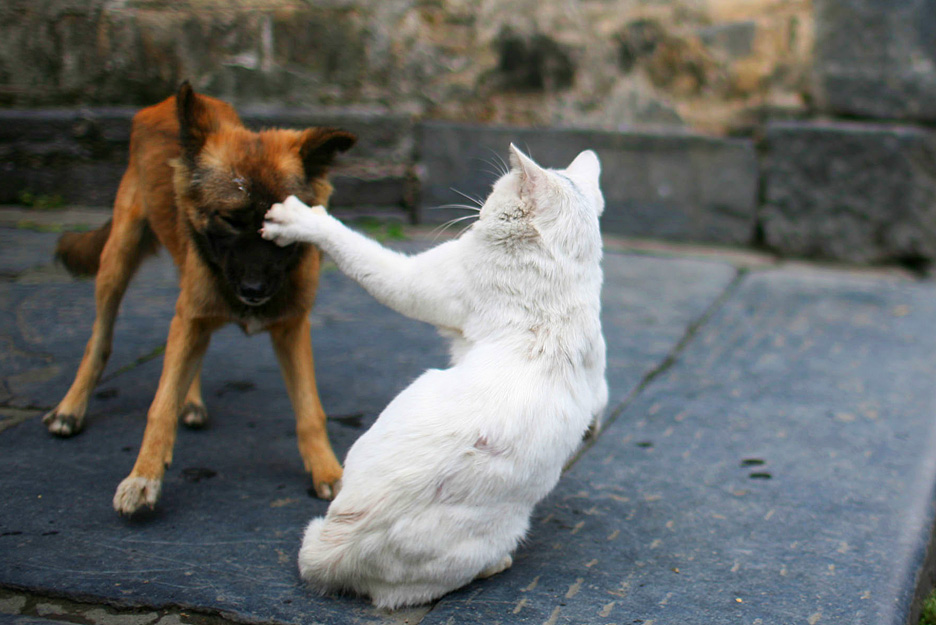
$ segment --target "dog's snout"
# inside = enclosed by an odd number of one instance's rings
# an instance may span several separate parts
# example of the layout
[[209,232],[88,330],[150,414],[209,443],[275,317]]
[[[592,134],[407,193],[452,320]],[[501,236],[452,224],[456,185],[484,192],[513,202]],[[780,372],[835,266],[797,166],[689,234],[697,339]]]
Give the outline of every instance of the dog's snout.
[[240,290],[243,295],[249,297],[262,297],[265,293],[264,283],[258,281],[243,281],[240,285]]
[[243,302],[252,305],[258,305],[268,300],[270,295],[267,284],[261,281],[252,281],[244,280],[239,283],[238,288],[238,295]]

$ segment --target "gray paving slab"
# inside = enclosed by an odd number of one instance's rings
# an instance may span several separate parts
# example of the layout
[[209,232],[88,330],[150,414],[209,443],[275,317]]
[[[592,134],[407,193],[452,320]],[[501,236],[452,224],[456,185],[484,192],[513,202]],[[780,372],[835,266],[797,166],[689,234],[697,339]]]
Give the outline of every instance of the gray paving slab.
[[[17,407],[52,408],[66,392],[72,380],[90,334],[95,312],[93,280],[72,280],[62,269],[51,267],[51,252],[58,234],[24,232],[14,240],[20,243],[35,239],[36,245],[4,248],[3,258],[14,258],[2,264],[29,266],[29,270],[18,273],[19,280],[0,282],[0,375],[0,403]],[[104,375],[105,379],[142,358],[150,356],[164,344],[178,291],[176,272],[166,256],[144,264],[128,290],[115,327],[114,349]],[[34,248],[47,250],[44,269],[36,270],[40,259]]]
[[12,278],[30,269],[48,265],[53,254],[56,238],[47,233],[37,232],[9,228],[0,228],[0,277]]
[[9,614],[0,614],[0,625],[61,625],[62,621],[57,621],[44,618]]
[[936,383],[935,285],[794,269],[750,274],[666,372],[654,380],[571,469],[548,501],[539,507],[527,542],[517,553],[513,568],[492,583],[477,583],[442,600],[422,622],[426,625],[446,623],[532,623],[779,624],[800,623],[901,624],[910,622],[913,595],[933,523]]
[[[109,506],[113,490],[132,465],[162,363],[157,357],[111,379],[92,402],[87,430],[70,441],[47,436],[35,418],[0,433],[0,484],[6,503],[0,510],[0,585],[74,598],[131,606],[200,608],[248,622],[330,623],[418,621],[426,609],[400,614],[379,613],[359,599],[314,597],[299,581],[294,561],[302,529],[311,516],[323,513],[327,504],[310,497],[295,445],[292,414],[268,341],[262,336],[247,338],[231,327],[215,335],[206,357],[203,389],[212,421],[206,432],[181,431],[157,511],[132,520],[119,519]],[[335,270],[326,271],[312,320],[317,374],[324,405],[331,416],[330,436],[340,457],[394,395],[428,366],[445,366],[444,344],[431,328],[387,311]],[[667,357],[691,324],[700,318],[735,278],[735,268],[723,263],[609,254],[606,263],[605,320],[612,356],[609,370],[615,403],[623,400]],[[55,364],[72,374],[81,354],[57,347],[72,344],[60,336],[87,332],[89,316],[55,314],[55,324],[34,313]],[[162,337],[164,297],[138,289],[129,291],[125,307],[150,310],[149,315],[132,318],[123,335],[118,332],[114,348],[136,331]],[[43,285],[3,284],[9,293],[0,318],[6,333],[23,301],[48,302]],[[23,390],[33,401],[59,390],[56,377]],[[91,289],[90,283],[51,285],[75,290],[70,297]],[[7,376],[12,365],[0,360],[0,375]]]

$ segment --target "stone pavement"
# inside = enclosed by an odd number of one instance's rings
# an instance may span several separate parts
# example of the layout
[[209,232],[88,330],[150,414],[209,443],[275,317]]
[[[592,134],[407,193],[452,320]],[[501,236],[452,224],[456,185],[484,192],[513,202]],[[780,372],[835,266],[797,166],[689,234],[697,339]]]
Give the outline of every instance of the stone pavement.
[[[356,598],[314,596],[299,581],[295,561],[302,529],[327,504],[312,497],[295,445],[292,413],[269,342],[229,327],[215,335],[205,360],[203,386],[211,421],[206,431],[181,431],[157,510],[128,521],[111,509],[112,491],[132,466],[161,367],[161,354],[176,292],[174,272],[165,254],[145,264],[124,300],[108,370],[90,406],[86,431],[69,441],[48,436],[38,419],[61,398],[74,374],[93,320],[93,284],[69,278],[50,261],[57,234],[11,227],[15,219],[0,220],[0,290],[0,623],[39,625],[65,621],[98,625],[202,623],[391,624],[529,623],[672,624],[899,624],[913,621],[918,608],[917,588],[931,583],[927,560],[934,513],[936,371],[936,283],[886,271],[860,271],[781,263],[740,254],[709,254],[608,242],[603,321],[609,348],[610,408],[602,434],[584,446],[552,495],[537,508],[529,537],[517,552],[513,569],[423,607],[388,614]],[[425,368],[445,366],[445,346],[432,329],[381,307],[333,268],[326,269],[312,319],[317,376],[336,451],[341,457],[392,397]],[[401,249],[420,250],[430,240],[417,232]]]

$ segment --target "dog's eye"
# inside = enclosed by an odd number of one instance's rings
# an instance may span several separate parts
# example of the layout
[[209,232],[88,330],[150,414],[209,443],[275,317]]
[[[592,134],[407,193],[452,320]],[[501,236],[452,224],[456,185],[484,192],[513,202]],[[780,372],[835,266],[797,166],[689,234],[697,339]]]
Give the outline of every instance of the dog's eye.
[[222,222],[231,229],[237,231],[242,230],[245,226],[244,221],[233,215],[229,214],[215,213],[215,216]]

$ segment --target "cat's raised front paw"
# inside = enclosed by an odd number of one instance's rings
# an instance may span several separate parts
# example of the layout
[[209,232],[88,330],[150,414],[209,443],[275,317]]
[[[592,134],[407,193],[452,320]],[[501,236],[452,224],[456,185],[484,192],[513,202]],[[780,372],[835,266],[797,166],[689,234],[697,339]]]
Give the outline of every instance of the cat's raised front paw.
[[269,209],[265,216],[264,225],[260,232],[264,239],[270,240],[282,247],[298,241],[312,242],[310,238],[313,233],[309,217],[328,214],[323,206],[310,207],[294,196],[289,196],[284,202],[275,204]]

